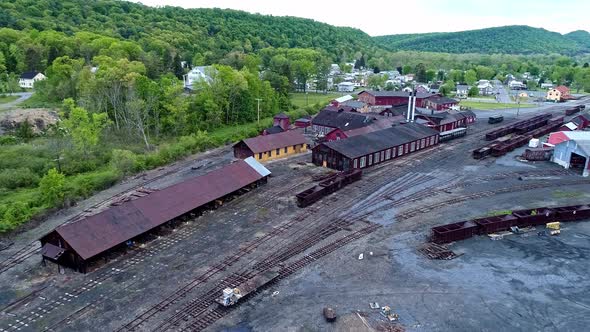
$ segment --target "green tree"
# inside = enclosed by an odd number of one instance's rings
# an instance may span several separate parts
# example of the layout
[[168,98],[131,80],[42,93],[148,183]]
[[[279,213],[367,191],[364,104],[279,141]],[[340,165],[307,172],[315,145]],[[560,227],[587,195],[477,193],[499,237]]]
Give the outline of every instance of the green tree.
[[39,188],[42,198],[43,202],[51,206],[58,206],[63,204],[63,200],[65,196],[65,176],[56,169],[52,167],[45,176],[42,177],[39,183]]
[[479,88],[478,90],[477,86],[473,86],[469,89],[468,94],[468,96],[472,97],[477,96],[478,96],[479,92]]
[[90,114],[83,108],[75,106],[72,106],[73,100],[67,98],[64,102],[64,107],[70,108],[70,113],[67,119],[62,120],[63,126],[71,138],[76,149],[83,152],[87,156],[89,151],[99,143],[99,138],[103,130],[108,125],[108,117],[106,113],[96,113]]
[[416,80],[419,82],[427,82],[426,68],[424,64],[422,63],[418,63],[420,64],[417,64],[414,70],[416,75]]
[[477,80],[477,74],[475,70],[471,69],[467,71],[466,70],[464,77],[465,81],[467,84],[468,85],[473,85]]

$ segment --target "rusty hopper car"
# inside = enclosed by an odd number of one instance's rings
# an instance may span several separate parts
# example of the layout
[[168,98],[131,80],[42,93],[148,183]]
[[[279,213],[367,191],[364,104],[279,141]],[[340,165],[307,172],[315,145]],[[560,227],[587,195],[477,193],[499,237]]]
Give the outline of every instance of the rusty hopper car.
[[332,193],[353,182],[360,180],[362,176],[362,171],[359,169],[354,169],[341,172],[335,176],[321,182],[317,185],[313,187],[296,194],[297,204],[300,207],[305,207],[314,203],[324,197]]
[[455,223],[439,226],[432,228],[432,241],[441,244],[466,239],[471,237],[477,233],[478,225],[471,221],[464,221]]
[[579,112],[584,109],[585,109],[585,105],[579,105],[581,106],[577,106],[570,108],[569,108],[565,110],[565,115],[568,116],[572,115]]
[[524,120],[508,125],[499,128],[486,134],[485,139],[489,141],[494,140],[503,136],[516,132],[517,128],[520,128],[520,131],[524,130],[523,128],[532,124],[533,123],[537,123],[537,128],[543,125],[538,125],[537,121],[542,123],[542,122],[551,118],[551,114],[545,113],[538,115],[526,120]]
[[510,214],[481,218],[433,227],[431,230],[431,241],[440,244],[447,243],[468,238],[474,235],[481,235],[508,230],[513,226],[523,227],[541,225],[556,221],[565,222],[590,219],[590,204],[580,205],[550,208],[543,207],[539,208],[514,211]]

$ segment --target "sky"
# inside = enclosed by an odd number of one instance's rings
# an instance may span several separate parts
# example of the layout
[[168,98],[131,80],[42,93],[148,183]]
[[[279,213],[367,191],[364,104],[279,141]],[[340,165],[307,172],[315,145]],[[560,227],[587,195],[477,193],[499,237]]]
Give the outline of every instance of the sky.
[[396,1],[392,0],[358,0],[354,1],[344,0],[336,1],[306,0],[288,1],[272,0],[134,0],[150,6],[177,6],[187,8],[228,8],[263,14],[278,16],[292,16],[308,18],[338,26],[348,26],[360,29],[372,36],[394,34],[411,33],[460,31],[507,25],[528,25],[562,33],[583,29],[590,30],[590,22],[587,14],[590,10],[590,0],[569,0],[564,2],[545,0],[501,0],[479,1],[459,0],[455,1],[443,0]]

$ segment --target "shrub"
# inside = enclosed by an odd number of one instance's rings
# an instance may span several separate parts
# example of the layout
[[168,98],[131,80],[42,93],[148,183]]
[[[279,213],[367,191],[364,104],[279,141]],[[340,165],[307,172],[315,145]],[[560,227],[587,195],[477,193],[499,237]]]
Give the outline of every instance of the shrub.
[[101,190],[108,188],[116,183],[120,178],[119,172],[111,168],[106,168],[106,169],[78,175],[67,178],[64,188],[65,194],[66,192],[65,198],[69,200],[75,200],[88,197],[95,192]]
[[137,162],[137,157],[133,152],[128,150],[114,149],[111,157],[110,164],[114,169],[118,171],[123,175],[127,175],[132,173],[136,170]]
[[14,169],[5,169],[0,171],[0,186],[9,189],[15,189],[21,187],[32,187],[36,186],[39,182],[39,176],[32,171],[31,169],[27,168],[18,168]]
[[0,145],[13,145],[17,143],[18,141],[16,137],[15,136],[7,135],[5,136],[0,136]]
[[39,189],[42,196],[42,200],[50,206],[57,206],[63,204],[63,199],[65,195],[64,187],[65,183],[65,176],[61,173],[57,171],[58,170],[54,168],[49,170],[47,174],[40,180],[39,185]]
[[4,232],[9,231],[17,227],[17,226],[30,219],[32,215],[32,209],[23,202],[15,202],[8,206],[0,206],[0,232]]

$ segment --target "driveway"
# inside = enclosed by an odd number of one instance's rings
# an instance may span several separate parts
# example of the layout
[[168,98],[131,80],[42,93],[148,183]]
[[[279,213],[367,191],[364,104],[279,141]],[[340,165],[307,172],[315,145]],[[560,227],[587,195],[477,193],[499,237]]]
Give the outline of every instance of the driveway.
[[21,93],[17,93],[7,94],[7,96],[19,96],[19,98],[11,102],[0,104],[0,110],[4,110],[9,109],[28,99],[32,96],[33,92],[19,92]]

